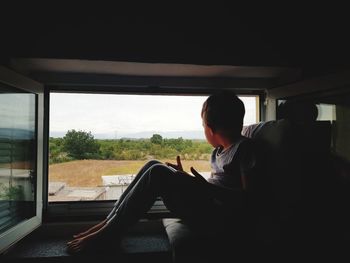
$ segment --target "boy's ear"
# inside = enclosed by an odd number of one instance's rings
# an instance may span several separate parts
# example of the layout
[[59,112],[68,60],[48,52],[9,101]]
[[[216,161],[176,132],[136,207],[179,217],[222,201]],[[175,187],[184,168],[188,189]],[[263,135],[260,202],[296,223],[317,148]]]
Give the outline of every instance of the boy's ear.
[[208,125],[209,132],[212,137],[215,133],[215,131],[209,126]]

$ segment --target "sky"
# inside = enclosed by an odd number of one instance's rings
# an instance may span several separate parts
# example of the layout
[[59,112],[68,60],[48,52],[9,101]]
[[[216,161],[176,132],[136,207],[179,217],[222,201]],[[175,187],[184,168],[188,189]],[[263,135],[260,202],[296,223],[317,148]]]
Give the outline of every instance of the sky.
[[[153,95],[127,95],[105,94],[92,94],[50,93],[50,136],[55,137],[61,137],[69,130],[74,129],[76,130],[91,131],[95,138],[120,138],[125,137],[138,138],[146,138],[154,133],[158,133],[166,137],[189,137],[203,139],[204,137],[200,114],[203,103],[207,97],[199,96],[175,96]],[[256,118],[255,108],[256,106],[255,97],[240,97],[245,105],[246,109],[245,124],[256,123]]]

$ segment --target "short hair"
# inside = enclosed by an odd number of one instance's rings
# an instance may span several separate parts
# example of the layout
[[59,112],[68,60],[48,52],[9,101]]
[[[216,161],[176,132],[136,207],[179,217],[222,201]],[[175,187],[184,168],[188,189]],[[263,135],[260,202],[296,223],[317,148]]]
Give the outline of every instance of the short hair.
[[219,132],[227,138],[231,139],[235,139],[241,136],[241,132],[243,125],[243,121],[245,113],[245,108],[243,103],[234,92],[224,91],[219,93],[209,96],[203,105],[201,115],[206,124],[215,132]]
[[279,105],[278,107],[277,116],[278,119],[287,119],[294,123],[300,123],[311,122],[316,121],[316,120],[318,116],[318,111],[317,107],[314,103],[306,101],[295,101],[287,100]]

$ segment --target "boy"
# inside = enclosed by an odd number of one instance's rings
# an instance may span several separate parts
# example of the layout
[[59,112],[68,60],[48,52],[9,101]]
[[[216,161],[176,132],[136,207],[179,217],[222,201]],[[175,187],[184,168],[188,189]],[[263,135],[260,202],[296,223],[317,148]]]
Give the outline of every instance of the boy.
[[210,225],[214,232],[223,230],[228,226],[239,228],[244,216],[243,210],[244,196],[250,189],[249,179],[255,167],[255,161],[249,140],[241,135],[245,111],[243,102],[234,94],[229,92],[210,96],[204,103],[201,114],[205,135],[208,142],[215,148],[211,157],[212,176],[207,182],[192,166],[191,171],[194,177],[183,170],[179,155],[176,164],[164,164],[157,161],[150,161],[141,169],[132,182],[116,203],[113,209],[104,221],[94,226],[85,232],[75,235],[73,240],[67,243],[69,253],[76,253],[91,245],[96,244],[96,240],[103,240],[107,237],[120,236],[124,229],[136,223],[152,205],[158,196],[162,197],[164,203],[168,209],[186,222],[194,229],[198,227]]

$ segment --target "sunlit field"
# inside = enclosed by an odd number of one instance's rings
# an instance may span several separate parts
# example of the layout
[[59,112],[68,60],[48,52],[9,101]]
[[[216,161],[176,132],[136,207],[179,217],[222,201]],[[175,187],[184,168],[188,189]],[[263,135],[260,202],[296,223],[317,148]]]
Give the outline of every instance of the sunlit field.
[[[106,175],[113,175],[136,174],[138,171],[147,161],[143,160],[138,161],[118,160],[81,160],[75,161],[49,165],[49,182],[64,182],[71,187],[94,187],[102,185],[102,181],[101,176]],[[209,161],[203,160],[183,160],[182,163],[185,170],[189,172],[191,165],[198,171],[206,172],[210,171],[210,166]],[[167,161],[175,163],[175,160],[160,160],[163,162]]]

